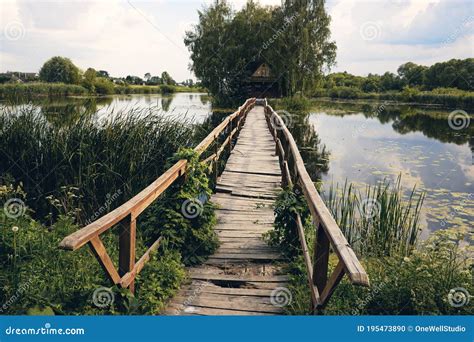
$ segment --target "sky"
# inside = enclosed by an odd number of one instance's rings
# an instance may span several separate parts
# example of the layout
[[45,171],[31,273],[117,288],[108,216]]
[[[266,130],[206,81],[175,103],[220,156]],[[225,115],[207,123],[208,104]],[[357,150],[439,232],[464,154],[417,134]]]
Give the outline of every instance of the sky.
[[[113,76],[137,75],[141,77],[148,72],[156,76],[166,69],[178,82],[195,76],[189,70],[190,54],[183,42],[184,33],[199,21],[197,11],[211,0],[52,0],[0,0],[0,72],[11,71],[37,72],[46,60],[57,55],[68,57],[83,70],[92,67],[98,70],[107,70]],[[396,72],[398,66],[409,61],[425,65],[456,58],[460,59],[474,57],[474,0],[328,0],[325,6],[332,19],[331,24],[332,39],[337,43],[337,65],[330,71],[345,71],[358,75],[373,73]],[[281,0],[260,0],[263,5],[279,5]],[[235,9],[241,8],[246,0],[230,1]]]

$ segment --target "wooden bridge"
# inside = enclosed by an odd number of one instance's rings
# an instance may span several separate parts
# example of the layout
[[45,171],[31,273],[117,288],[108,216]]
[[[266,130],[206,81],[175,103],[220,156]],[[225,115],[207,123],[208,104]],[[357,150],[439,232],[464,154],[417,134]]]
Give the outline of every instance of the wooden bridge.
[[[282,187],[293,186],[302,192],[309,208],[316,230],[314,256],[309,254],[301,217],[295,214],[294,221],[305,262],[308,278],[308,290],[311,295],[313,313],[324,308],[345,273],[353,284],[367,286],[369,282],[365,271],[317,192],[307,172],[294,139],[280,116],[265,101],[253,98],[247,100],[237,111],[223,120],[195,149],[212,168],[217,172],[217,166],[226,148],[231,151],[223,172],[217,178],[215,193],[210,200],[219,206],[216,212],[218,223],[215,229],[220,241],[220,247],[204,264],[188,269],[189,281],[170,302],[164,314],[179,315],[259,315],[280,314],[292,295],[287,288],[288,276],[284,274],[284,259],[279,250],[266,244],[261,235],[274,228],[274,200]],[[176,180],[186,173],[187,160],[180,160],[145,189],[121,206],[87,226],[66,237],[60,244],[61,248],[74,251],[88,243],[111,282],[134,292],[134,279],[150,258],[150,254],[160,246],[160,237],[137,262],[135,252],[136,218]],[[100,235],[118,223],[120,228],[119,241],[119,264],[117,269],[102,243]],[[332,251],[340,261],[328,277],[328,260]],[[218,143],[223,134],[224,138],[219,147]],[[216,148],[209,152],[211,144]]]

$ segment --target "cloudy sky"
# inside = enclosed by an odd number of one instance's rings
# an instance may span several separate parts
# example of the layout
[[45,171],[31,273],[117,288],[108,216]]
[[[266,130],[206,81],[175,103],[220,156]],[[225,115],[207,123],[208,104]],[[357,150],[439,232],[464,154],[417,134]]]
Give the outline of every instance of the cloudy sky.
[[[183,43],[184,32],[198,21],[197,11],[210,0],[65,0],[61,1],[21,0],[0,0],[0,71],[38,71],[44,61],[55,55],[67,56],[82,69],[89,67],[106,70],[115,76],[159,74],[166,69],[176,80],[183,80],[192,76],[189,70],[189,53]],[[463,58],[474,57],[474,0],[328,0],[326,6],[332,18],[331,28],[332,36],[338,46],[336,71],[346,71],[360,75],[396,70],[400,64],[409,61],[427,65],[453,58]],[[281,0],[261,0],[261,4],[272,5],[279,4]],[[240,8],[246,0],[231,1],[236,9]]]

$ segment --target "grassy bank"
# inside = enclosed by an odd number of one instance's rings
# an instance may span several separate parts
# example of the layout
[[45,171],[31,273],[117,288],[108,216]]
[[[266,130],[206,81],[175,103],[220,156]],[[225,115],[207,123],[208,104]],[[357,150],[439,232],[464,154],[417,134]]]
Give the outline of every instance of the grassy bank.
[[10,84],[0,84],[0,99],[32,98],[37,97],[54,97],[83,96],[88,95],[90,96],[120,94],[168,94],[178,92],[202,92],[206,90],[196,87],[192,87],[165,85],[156,86],[116,85],[109,81],[103,81],[94,85],[93,92],[83,86],[59,83],[32,83]]
[[[333,189],[324,199],[339,225],[350,242],[369,275],[371,286],[367,288],[353,287],[345,277],[336,290],[324,313],[329,314],[360,315],[367,314],[419,315],[458,314],[472,314],[473,307],[468,305],[456,307],[450,304],[449,294],[456,288],[465,288],[470,294],[474,290],[471,280],[472,255],[473,249],[462,242],[471,238],[466,232],[456,231],[440,231],[433,234],[427,241],[418,242],[419,218],[423,195],[416,192],[403,196],[399,183],[391,185],[385,183],[369,187],[362,193],[354,191],[350,185]],[[314,229],[303,200],[294,194],[290,189],[281,193],[275,207],[276,219],[275,232],[269,236],[270,243],[281,246],[286,252],[289,260],[288,271],[291,275],[290,286],[292,301],[286,308],[288,314],[309,314],[310,300],[306,272],[291,212],[298,211],[305,219],[305,229],[308,246],[312,249],[314,245]],[[330,261],[330,272],[336,267],[337,259],[331,254]]]
[[0,84],[0,98],[19,98],[41,96],[57,97],[76,96],[87,95],[88,93],[87,89],[79,85],[74,85],[58,83],[24,83],[22,84]]
[[429,91],[420,91],[414,88],[407,88],[402,91],[393,91],[378,93],[370,93],[364,92],[359,89],[351,87],[341,87],[326,89],[317,89],[312,95],[312,97],[319,98],[344,99],[362,99],[384,101],[390,101],[402,103],[415,103],[429,105],[437,105],[445,108],[458,109],[462,109],[472,111],[474,110],[474,93],[452,88],[440,88]]
[[[216,221],[212,203],[203,204],[200,216],[190,219],[184,217],[181,211],[183,201],[209,196],[210,190],[205,167],[197,162],[197,156],[190,150],[178,150],[182,146],[194,145],[194,127],[189,123],[163,116],[151,109],[145,111],[133,110],[108,116],[106,121],[97,121],[94,116],[84,115],[67,127],[52,125],[27,105],[15,113],[3,112],[0,116],[0,138],[2,151],[9,151],[0,155],[0,204],[9,208],[12,200],[21,205],[0,212],[1,235],[0,240],[0,300],[7,305],[0,307],[1,313],[14,314],[157,314],[185,279],[184,266],[198,263],[218,247],[213,228]],[[131,296],[127,291],[115,287],[109,288],[115,300],[111,306],[101,307],[93,302],[94,292],[101,287],[109,287],[110,283],[87,247],[73,253],[58,250],[58,244],[66,236],[126,201],[141,190],[177,160],[184,158],[189,160],[188,175],[167,191],[165,195],[139,217],[137,233],[137,256],[141,256],[148,246],[159,236],[165,237],[165,241],[137,279],[136,297]],[[113,260],[118,257],[117,230],[113,229],[101,235]]]

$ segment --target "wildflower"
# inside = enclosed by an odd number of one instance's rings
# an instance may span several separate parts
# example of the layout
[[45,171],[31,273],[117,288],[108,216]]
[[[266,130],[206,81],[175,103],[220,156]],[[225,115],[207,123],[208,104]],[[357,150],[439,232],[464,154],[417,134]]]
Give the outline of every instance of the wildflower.
[[17,232],[19,229],[19,227],[17,226],[13,226],[12,229],[13,232]]

